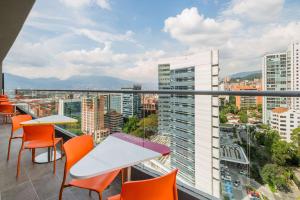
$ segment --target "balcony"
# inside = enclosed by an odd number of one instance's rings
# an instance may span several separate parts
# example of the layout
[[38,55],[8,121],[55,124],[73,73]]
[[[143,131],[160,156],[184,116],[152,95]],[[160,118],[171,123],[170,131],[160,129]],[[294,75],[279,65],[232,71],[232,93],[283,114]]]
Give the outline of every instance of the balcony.
[[[0,86],[1,92],[10,95],[10,100],[16,104],[18,112],[38,118],[54,115],[62,115],[77,119],[78,123],[55,126],[56,135],[67,141],[80,135],[92,135],[95,144],[100,146],[102,142],[115,133],[123,132],[145,142],[153,142],[170,147],[171,153],[158,158],[132,165],[132,180],[143,180],[164,175],[174,169],[180,169],[177,178],[177,186],[180,200],[213,199],[237,200],[242,199],[298,199],[300,195],[300,113],[295,107],[299,107],[300,91],[280,91],[292,87],[282,77],[276,76],[271,80],[267,71],[279,64],[265,62],[263,68],[263,73],[266,83],[251,81],[255,86],[263,84],[270,91],[230,91],[232,87],[225,87],[225,83],[229,84],[230,80],[220,81],[219,76],[219,51],[198,52],[193,55],[170,58],[157,66],[159,90],[143,90],[139,87],[126,87],[119,90],[53,90],[18,89],[11,91],[5,90],[4,74],[2,72],[2,63],[20,31],[27,16],[36,0],[19,1],[12,0],[0,2]],[[10,131],[10,124],[2,124],[0,128],[0,200],[12,199],[21,200],[33,199],[48,200],[57,199],[62,179],[65,157],[57,162],[57,174],[52,174],[52,164],[32,164],[30,152],[24,153],[22,160],[21,177],[15,178],[18,151],[20,147],[20,141],[13,141],[11,151],[11,159],[6,161],[7,144]],[[94,192],[90,198],[87,190],[73,188],[66,188],[62,199],[99,199]],[[121,186],[121,177],[119,176],[103,194],[103,199],[120,192]],[[288,74],[286,78],[290,80],[291,72],[286,72],[293,65],[283,58],[284,62],[280,62],[281,68],[273,74]],[[110,42],[105,41],[104,50],[110,49]],[[278,121],[283,118],[285,123],[278,126]],[[71,88],[91,88],[80,85]],[[224,88],[228,91],[220,91],[222,81]],[[258,97],[263,97],[263,102],[258,101]],[[246,79],[241,85],[250,83]],[[29,88],[40,88],[37,84]],[[40,149],[37,154],[44,152]],[[283,108],[284,112],[277,112]],[[265,61],[270,60],[265,56]]]
[[[202,154],[202,159],[212,158],[212,169],[216,172],[202,180],[207,181],[214,177],[219,177],[220,191],[220,199],[230,196],[237,199],[248,198],[247,191],[255,191],[263,198],[262,194],[272,200],[279,194],[274,194],[261,182],[257,182],[261,176],[255,178],[256,166],[263,167],[266,163],[274,161],[269,160],[265,163],[256,158],[253,148],[261,142],[251,139],[259,136],[261,131],[257,122],[262,120],[262,116],[256,113],[255,104],[251,107],[242,109],[249,110],[249,119],[247,123],[241,121],[241,116],[236,115],[239,119],[235,122],[230,120],[234,114],[228,113],[226,124],[220,123],[218,118],[209,122],[205,119],[206,123],[211,123],[213,132],[206,131],[214,140],[210,147],[206,145],[205,149],[211,148],[213,152],[212,156]],[[104,121],[104,126],[111,129],[111,133],[125,130],[126,121],[113,119],[120,116],[117,112],[109,117],[104,113],[109,113],[117,103],[108,104],[110,95],[132,93],[131,97],[138,96],[138,101],[142,103],[147,98],[154,94],[158,99],[157,103],[159,104],[159,96],[167,94],[172,95],[192,95],[196,97],[209,95],[260,96],[267,98],[271,96],[277,96],[289,98],[298,97],[300,93],[290,92],[283,92],[229,91],[121,91],[115,90],[111,91],[97,90],[99,91],[83,90],[13,90],[11,96],[14,101],[19,102],[18,106],[19,112],[29,113],[35,117],[42,117],[54,114],[61,114],[79,119],[78,124],[68,125],[60,125],[56,127],[56,135],[63,137],[65,141],[83,132],[82,123],[87,123],[91,118],[83,119],[83,110],[78,111],[78,107],[83,109],[84,101],[95,104],[100,98],[106,103],[97,103],[102,106]],[[162,175],[174,168],[180,169],[177,182],[179,191],[179,199],[219,199],[196,185],[195,172],[202,168],[195,168],[196,157],[199,156],[196,149],[200,142],[194,141],[195,130],[188,124],[181,124],[179,129],[176,118],[181,119],[181,115],[176,114],[163,116],[164,119],[157,118],[156,120],[166,120],[170,123],[158,123],[160,128],[156,129],[144,123],[148,120],[151,113],[142,112],[139,118],[140,127],[132,132],[127,132],[145,140],[149,140],[167,145],[171,148],[171,155],[136,165],[133,171],[133,180],[139,180]],[[51,165],[32,165],[29,153],[24,161],[25,182],[52,176]],[[11,171],[11,174],[2,174],[18,187],[20,183],[15,181],[15,161],[19,143],[15,143],[13,149],[12,160],[6,163],[4,155],[2,162],[5,169]],[[54,180],[55,188],[59,188],[64,160],[60,160],[58,166],[58,173]],[[120,179],[119,179],[105,192],[105,196],[120,192]],[[80,193],[85,198],[89,198],[87,192],[76,189],[69,189],[65,196]],[[100,134],[99,138],[95,132],[94,138],[96,143],[100,143],[108,136]],[[7,139],[9,131],[9,125],[5,125],[3,131]],[[172,129],[174,136],[158,132]],[[52,198],[56,198],[58,191],[51,188]],[[277,190],[282,197],[289,198],[287,193]],[[6,152],[6,142],[4,138],[2,147],[2,152]],[[211,113],[213,117],[219,116],[218,109]],[[253,111],[257,119],[252,122],[251,117]],[[29,171],[33,169],[42,173],[33,174]],[[220,106],[220,113],[224,112],[224,106]],[[196,116],[192,115],[188,120],[194,120]],[[5,187],[1,197],[7,193]],[[34,181],[30,188],[35,188]],[[43,195],[39,199],[47,199]],[[295,188],[293,182],[290,188]],[[295,190],[291,196],[296,195]],[[81,105],[77,104],[81,99]],[[287,140],[286,136],[281,140]],[[227,188],[231,187],[231,193]],[[204,122],[199,121],[198,125]],[[154,106],[159,109],[158,105]],[[121,99],[113,99],[118,101]],[[48,187],[42,189],[47,190]]]

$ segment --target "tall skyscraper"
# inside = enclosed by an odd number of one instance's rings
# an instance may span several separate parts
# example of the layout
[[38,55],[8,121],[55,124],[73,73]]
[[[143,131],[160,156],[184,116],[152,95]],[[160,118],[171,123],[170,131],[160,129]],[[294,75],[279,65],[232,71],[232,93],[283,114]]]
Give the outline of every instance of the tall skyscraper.
[[[175,167],[179,169],[179,177],[187,183],[202,191],[219,198],[220,194],[219,147],[219,119],[218,96],[211,96],[187,95],[177,94],[175,95],[159,95],[159,104],[158,108],[159,124],[159,133],[169,135],[171,142],[171,166]],[[158,67],[159,90],[167,89],[176,90],[218,90],[219,86],[218,74],[219,72],[219,60],[218,51],[210,51],[202,53],[166,59],[161,61]]]
[[105,128],[104,121],[104,110],[105,98],[102,94],[101,96],[91,97],[83,97],[82,100],[81,124],[82,132],[86,134],[93,135],[94,139],[96,143],[100,142],[103,139],[109,134],[109,129]]
[[[287,52],[269,54],[265,55],[263,59],[263,90],[272,91],[289,91],[291,90],[296,91],[300,91],[299,82],[300,75],[299,70],[299,43],[292,43],[288,48]],[[272,97],[263,97],[263,122],[269,124],[271,117],[271,110],[277,107],[291,108],[296,109],[300,109],[300,105],[299,98],[294,98]]]
[[[140,94],[127,93],[123,93],[122,96],[122,111],[123,117],[127,118],[135,116],[140,118],[142,115],[141,109],[142,107],[141,102],[141,98]],[[134,85],[131,87],[124,87],[120,89],[122,90],[141,90],[141,85]]]

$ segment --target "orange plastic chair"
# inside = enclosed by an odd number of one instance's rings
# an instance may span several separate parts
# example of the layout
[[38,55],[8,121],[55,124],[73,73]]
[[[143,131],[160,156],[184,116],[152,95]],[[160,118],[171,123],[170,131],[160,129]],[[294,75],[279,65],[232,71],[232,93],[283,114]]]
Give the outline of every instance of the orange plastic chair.
[[178,197],[176,183],[176,177],[178,170],[176,169],[174,170],[168,174],[160,177],[147,180],[137,181],[133,181],[124,183],[122,187],[121,194],[113,196],[108,198],[108,200],[178,200]]
[[1,105],[0,103],[0,114],[2,115],[3,119],[3,123],[7,123],[9,117],[11,117],[15,115],[15,107],[13,105],[7,104]]
[[[27,121],[32,120],[32,117],[29,115],[17,115],[19,116],[14,116],[11,118],[12,122],[11,135],[10,135],[8,147],[7,159],[8,161],[10,157],[10,153],[11,141],[14,139],[22,139],[23,135],[23,131],[22,127],[20,123],[23,122]],[[16,135],[16,132],[20,130],[21,131],[19,135]]]
[[23,126],[23,131],[22,144],[19,153],[18,157],[17,172],[17,177],[19,176],[20,172],[20,168],[21,154],[23,150],[27,149],[31,149],[32,151],[32,160],[34,163],[35,153],[35,149],[38,148],[48,148],[53,147],[54,160],[53,161],[53,172],[55,175],[56,169],[56,146],[60,141],[63,146],[63,142],[62,138],[55,138],[55,132],[54,125],[35,125],[33,126]]
[[0,95],[0,98],[8,98],[8,96],[4,94],[2,95]]
[[90,190],[89,192],[91,195],[91,191],[97,192],[100,200],[102,199],[102,192],[108,187],[118,174],[119,174],[120,170],[116,170],[105,174],[85,179],[74,179],[70,181],[66,185],[66,178],[68,174],[71,167],[78,161],[87,154],[94,148],[92,136],[84,135],[83,136],[79,136],[71,139],[66,142],[63,146],[66,157],[63,179],[59,195],[59,200],[62,200],[63,188],[72,186]]

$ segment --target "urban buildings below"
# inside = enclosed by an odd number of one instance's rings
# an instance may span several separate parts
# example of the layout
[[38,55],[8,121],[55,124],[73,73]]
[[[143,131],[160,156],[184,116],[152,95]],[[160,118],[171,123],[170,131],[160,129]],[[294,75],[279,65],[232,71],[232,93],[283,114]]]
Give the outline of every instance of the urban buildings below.
[[100,142],[103,139],[110,133],[108,128],[105,128],[104,121],[104,110],[105,98],[102,94],[101,96],[89,97],[83,97],[82,100],[81,124],[82,132],[85,134],[93,135],[94,139],[96,143]]
[[142,105],[143,117],[146,117],[151,114],[155,114],[157,113],[158,99],[158,95],[144,95],[142,99]]
[[[179,95],[159,95],[159,99],[158,114],[159,118],[158,129],[160,134],[165,135],[169,135],[171,144],[171,166],[179,169],[179,176],[191,185],[200,190],[219,198],[220,194],[219,149],[219,109],[218,105],[219,101],[217,96],[198,96],[177,94]],[[158,67],[158,85],[160,90],[172,89],[177,90],[219,90],[219,84],[218,76],[219,68],[219,60],[218,51],[210,51],[202,53],[166,59],[160,61]]]
[[270,124],[272,129],[277,130],[281,138],[282,139],[288,142],[291,142],[291,136],[293,129],[299,127],[300,123],[300,110],[291,109],[280,107],[272,109],[271,114],[271,119]]
[[[255,107],[262,104],[262,97],[260,96],[236,96],[236,105],[238,109],[244,108],[248,108]],[[233,85],[231,88],[232,91],[261,91],[261,85]]]
[[105,110],[106,112],[115,111],[118,113],[122,114],[123,110],[122,105],[123,105],[122,100],[123,99],[122,94],[112,93],[105,95],[106,98],[105,103]]
[[105,127],[109,129],[110,131],[110,133],[119,132],[123,131],[122,130],[123,124],[123,119],[122,114],[119,113],[113,110],[108,112],[104,115],[105,120],[104,123]]
[[[135,116],[139,118],[143,117],[142,116],[141,109],[141,96],[140,94],[128,93],[123,93],[122,96],[122,113],[124,118],[127,118]],[[131,87],[124,87],[120,89],[122,90],[141,90],[141,85],[134,85]]]
[[63,115],[74,118],[80,118],[81,116],[81,99],[59,99],[58,113],[59,115]]
[[[300,46],[298,42],[291,44],[286,52],[268,54],[264,56],[263,61],[263,90],[270,91],[300,91],[299,82],[300,75],[299,70],[299,52]],[[271,111],[273,108],[280,107],[298,109],[300,109],[300,103],[298,97],[293,98],[273,97],[263,97],[263,122],[270,124],[271,115]]]

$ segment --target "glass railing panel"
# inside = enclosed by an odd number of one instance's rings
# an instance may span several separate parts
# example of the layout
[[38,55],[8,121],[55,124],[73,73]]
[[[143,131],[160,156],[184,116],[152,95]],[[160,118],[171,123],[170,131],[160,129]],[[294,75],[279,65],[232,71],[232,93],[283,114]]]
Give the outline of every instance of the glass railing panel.
[[170,94],[155,94],[111,92],[73,92],[19,91],[15,96],[16,102],[23,103],[31,113],[39,117],[55,114],[60,114],[77,119],[79,123],[63,125],[61,127],[76,135],[87,134],[92,135],[96,144],[100,143],[110,134],[120,132],[168,146],[172,152],[168,155],[142,163],[137,166],[160,175],[170,172],[174,168],[179,168],[178,184],[200,198],[204,196],[225,199],[273,199],[279,195],[285,199],[290,199],[291,195],[296,195],[295,191],[300,182],[297,169],[299,162],[299,139],[300,111],[291,105],[297,106],[297,98],[286,97],[283,102],[280,97],[262,97],[258,102],[256,96],[221,96]]

